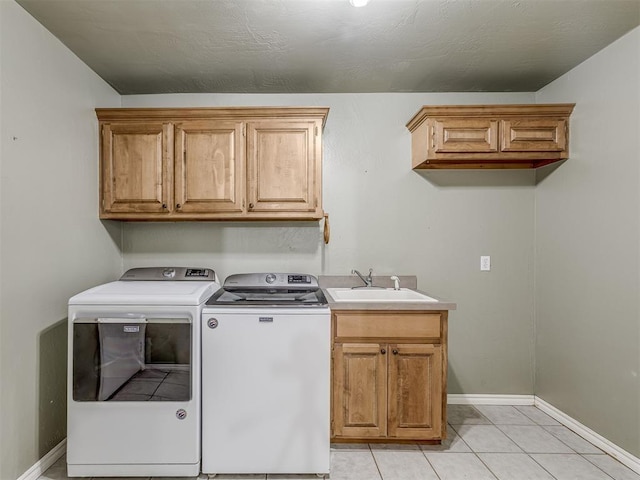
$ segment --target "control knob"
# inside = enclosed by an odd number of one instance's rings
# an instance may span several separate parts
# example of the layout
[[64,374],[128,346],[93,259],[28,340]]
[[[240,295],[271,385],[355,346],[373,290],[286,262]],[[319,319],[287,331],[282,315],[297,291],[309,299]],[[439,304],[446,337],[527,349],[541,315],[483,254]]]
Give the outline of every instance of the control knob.
[[164,269],[162,273],[162,275],[166,278],[171,278],[175,277],[176,272],[174,268],[173,270],[172,268],[170,269]]
[[276,275],[271,273],[269,274],[267,274],[265,279],[267,283],[271,284],[275,282],[276,280]]

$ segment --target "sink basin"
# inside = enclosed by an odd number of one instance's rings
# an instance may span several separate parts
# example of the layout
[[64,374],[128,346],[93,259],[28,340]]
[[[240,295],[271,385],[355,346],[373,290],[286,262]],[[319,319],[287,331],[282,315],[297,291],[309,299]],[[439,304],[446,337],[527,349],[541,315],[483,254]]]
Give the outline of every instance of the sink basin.
[[354,289],[348,288],[327,288],[326,290],[336,302],[437,302],[438,300],[410,289],[402,288],[400,290],[375,288],[358,288]]

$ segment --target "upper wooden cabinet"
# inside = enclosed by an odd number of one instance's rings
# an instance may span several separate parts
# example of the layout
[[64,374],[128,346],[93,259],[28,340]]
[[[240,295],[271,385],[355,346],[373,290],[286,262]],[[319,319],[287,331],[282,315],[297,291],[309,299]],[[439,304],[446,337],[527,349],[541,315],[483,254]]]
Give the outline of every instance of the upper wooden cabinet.
[[322,218],[322,131],[329,108],[268,107],[238,108],[159,109],[96,109],[101,131],[101,188],[100,217],[105,219],[166,221],[196,220],[313,220]]
[[133,211],[144,215],[165,212],[172,198],[169,187],[173,169],[169,168],[173,158],[172,137],[173,131],[169,124],[158,122],[143,123],[139,122],[115,124],[102,124],[101,150],[101,198],[102,212],[110,212],[116,215]]
[[474,168],[535,168],[568,158],[569,154],[569,118],[575,104],[549,104],[545,105],[481,105],[459,106],[425,106],[406,124],[412,135],[412,165],[413,169]]
[[251,187],[248,195],[250,212],[261,212],[265,213],[281,211],[298,212],[316,211],[316,203],[319,198],[315,191],[314,184],[321,174],[321,163],[315,151],[315,122],[310,121],[300,122],[273,121],[249,123],[247,131],[248,141],[247,170]]

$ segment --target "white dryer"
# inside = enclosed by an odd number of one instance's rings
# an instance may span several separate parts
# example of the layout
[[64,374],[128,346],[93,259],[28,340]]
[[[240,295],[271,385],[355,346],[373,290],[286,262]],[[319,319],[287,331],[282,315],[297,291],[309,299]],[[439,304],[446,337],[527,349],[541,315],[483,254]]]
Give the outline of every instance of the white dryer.
[[126,272],[120,280],[95,287],[69,299],[68,328],[68,378],[67,463],[69,476],[198,476],[200,469],[201,448],[200,441],[201,410],[200,351],[201,335],[200,320],[203,304],[220,288],[213,269],[162,267],[133,269]]

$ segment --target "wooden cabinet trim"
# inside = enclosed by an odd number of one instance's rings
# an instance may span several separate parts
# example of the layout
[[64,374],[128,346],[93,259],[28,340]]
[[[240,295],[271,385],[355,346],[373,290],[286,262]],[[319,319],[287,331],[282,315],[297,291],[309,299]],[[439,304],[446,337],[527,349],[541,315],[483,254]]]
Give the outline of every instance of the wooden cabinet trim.
[[242,120],[246,121],[279,118],[293,119],[298,118],[302,120],[314,117],[322,121],[323,128],[329,111],[329,107],[200,107],[198,108],[96,108],[97,116],[100,122],[115,121],[154,121],[162,120],[175,122],[185,120]]
[[406,127],[412,131],[428,118],[438,118],[442,117],[451,118],[457,117],[462,118],[487,117],[498,119],[513,116],[520,117],[533,115],[534,116],[547,116],[564,117],[571,114],[576,104],[570,103],[559,103],[557,104],[515,104],[493,105],[446,105],[424,106],[407,122]]

